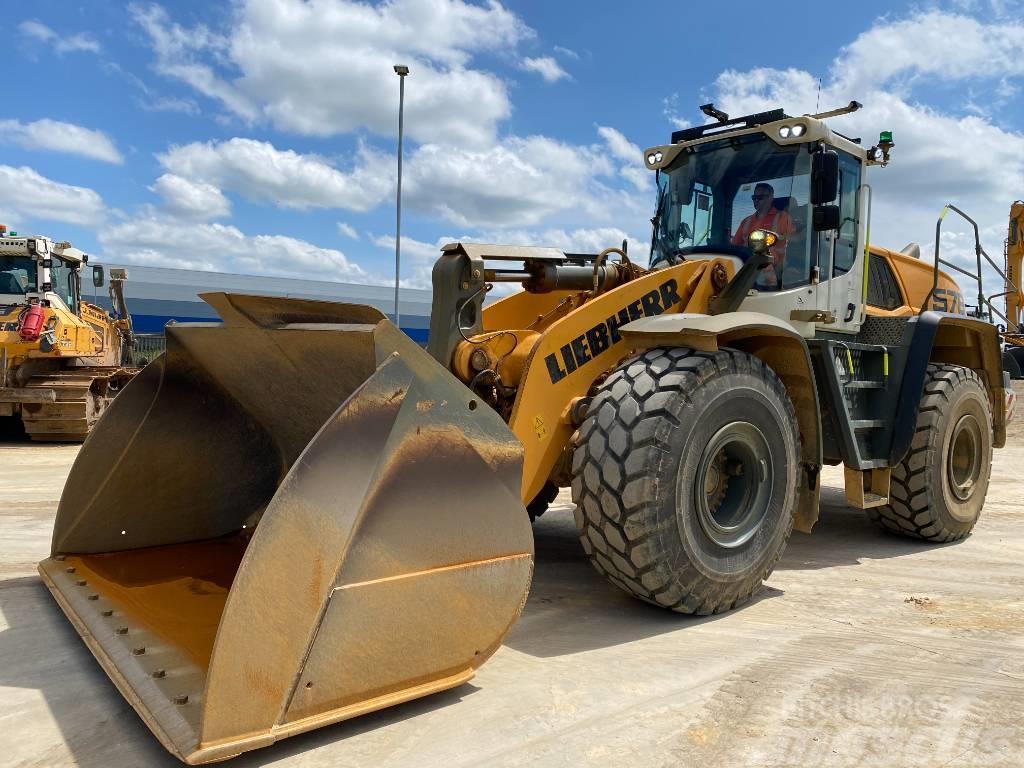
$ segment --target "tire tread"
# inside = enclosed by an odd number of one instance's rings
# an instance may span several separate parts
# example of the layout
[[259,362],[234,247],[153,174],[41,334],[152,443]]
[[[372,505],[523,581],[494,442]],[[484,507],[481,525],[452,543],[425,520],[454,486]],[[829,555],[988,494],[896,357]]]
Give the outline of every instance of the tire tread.
[[[712,353],[683,348],[653,348],[624,362],[603,384],[578,432],[573,459],[572,499],[576,505],[575,518],[583,547],[595,569],[612,583],[641,600],[682,613],[711,614],[728,610],[748,600],[773,570],[792,531],[793,517],[789,514],[782,542],[762,573],[739,584],[711,583],[691,562],[680,572],[672,572],[656,547],[669,522],[658,517],[654,500],[660,498],[659,484],[664,473],[657,470],[675,459],[668,447],[670,434],[681,425],[674,409],[690,406],[695,391],[720,374],[742,372],[758,376],[784,405],[793,433],[798,435],[796,412],[779,377],[757,358],[735,350],[724,349]],[[624,431],[627,443],[617,459],[609,444],[613,435],[618,438]],[[621,416],[624,410],[635,415],[626,426]],[[610,460],[616,463],[616,472],[603,471]],[[622,408],[631,398],[639,408]]]
[[903,460],[892,468],[890,485],[889,504],[866,510],[870,518],[889,532],[939,543],[956,541],[964,538],[971,531],[970,527],[951,528],[944,525],[934,509],[928,482],[928,470],[934,461],[945,461],[939,454],[942,446],[935,443],[942,437],[937,434],[944,414],[955,388],[973,383],[985,391],[981,381],[973,370],[960,366],[944,364],[931,364],[928,368],[914,434],[910,448]]

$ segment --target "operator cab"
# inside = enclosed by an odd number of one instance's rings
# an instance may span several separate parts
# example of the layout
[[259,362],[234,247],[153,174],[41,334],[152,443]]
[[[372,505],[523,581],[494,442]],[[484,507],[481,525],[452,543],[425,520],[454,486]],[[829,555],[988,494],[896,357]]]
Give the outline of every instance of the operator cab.
[[[657,200],[651,244],[650,267],[668,266],[684,260],[723,256],[735,259],[737,268],[751,257],[748,237],[756,228],[772,231],[779,237],[771,253],[772,264],[761,269],[742,308],[772,314],[794,323],[807,337],[815,334],[812,316],[827,320],[822,330],[855,332],[861,321],[863,259],[859,259],[867,229],[868,189],[863,178],[865,165],[887,162],[891,143],[864,150],[857,141],[833,132],[821,119],[853,111],[861,105],[854,103],[839,110],[794,118],[779,110],[732,119],[718,110],[701,108],[718,121],[672,133],[672,144],[645,151],[646,166],[657,172]],[[881,161],[874,159],[880,151],[885,155]]]
[[14,232],[9,232],[0,224],[0,306],[22,305],[36,299],[62,304],[69,311],[77,313],[81,293],[80,282],[80,268],[87,258],[82,252],[65,242],[51,242],[48,238],[19,236]]

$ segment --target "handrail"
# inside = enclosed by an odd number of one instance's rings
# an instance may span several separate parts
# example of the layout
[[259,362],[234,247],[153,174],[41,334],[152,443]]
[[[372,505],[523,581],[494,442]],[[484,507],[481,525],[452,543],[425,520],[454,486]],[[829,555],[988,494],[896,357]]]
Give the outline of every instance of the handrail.
[[[1009,325],[1009,319],[992,305],[992,300],[1013,293],[1018,293],[1017,288],[986,299],[983,288],[982,267],[983,258],[1002,279],[1005,287],[1011,283],[1001,268],[994,262],[981,245],[979,226],[975,220],[952,203],[947,203],[943,208],[936,223],[933,275],[933,284],[919,308],[919,316],[926,310],[938,287],[940,265],[945,266],[976,281],[978,285],[978,307],[979,316],[987,306],[989,321],[995,313]],[[951,209],[971,224],[974,232],[977,272],[973,273],[947,260],[940,258],[941,230],[944,218]],[[1016,326],[1013,332],[1020,332],[1020,328]]]

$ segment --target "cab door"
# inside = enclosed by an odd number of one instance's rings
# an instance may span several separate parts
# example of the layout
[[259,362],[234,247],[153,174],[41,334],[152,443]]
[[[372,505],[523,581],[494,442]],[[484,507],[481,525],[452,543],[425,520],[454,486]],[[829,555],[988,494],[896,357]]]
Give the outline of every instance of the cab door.
[[830,313],[836,320],[832,323],[818,325],[822,331],[857,333],[863,321],[864,265],[863,253],[867,227],[865,210],[866,190],[862,186],[862,165],[860,159],[840,150],[835,150],[839,156],[839,181],[837,198],[834,204],[839,207],[839,225],[837,229],[816,233],[819,271],[819,282],[816,287],[816,308]]

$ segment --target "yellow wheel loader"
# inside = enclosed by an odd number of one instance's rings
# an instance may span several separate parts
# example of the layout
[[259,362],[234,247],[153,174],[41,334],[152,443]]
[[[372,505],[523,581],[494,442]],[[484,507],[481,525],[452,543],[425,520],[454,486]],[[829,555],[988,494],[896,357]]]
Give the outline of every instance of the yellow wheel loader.
[[[529,515],[539,515],[557,487],[571,486],[581,544],[600,574],[639,599],[683,613],[721,612],[747,600],[771,572],[794,528],[809,533],[817,518],[821,467],[843,464],[848,499],[890,529],[931,541],[955,541],[970,532],[985,500],[993,448],[1005,442],[1005,387],[995,326],[961,314],[928,310],[932,285],[959,296],[953,280],[908,255],[867,247],[870,195],[865,169],[887,161],[891,136],[869,150],[831,130],[821,115],[790,118],[780,110],[685,130],[644,156],[657,178],[658,202],[649,268],[632,264],[624,248],[583,256],[547,248],[455,243],[445,247],[433,271],[434,300],[428,348],[420,349],[373,308],[243,295],[207,294],[224,324],[179,324],[167,329],[167,350],[126,387],[83,448],[72,470],[57,514],[51,556],[39,565],[49,589],[105,670],[165,747],[190,764],[223,759],[307,730],[461,684],[497,649],[525,603],[534,561]],[[517,282],[524,290],[484,305],[491,285]]]
[[20,237],[0,225],[0,422],[16,422],[33,441],[83,442],[115,395],[137,373],[130,358],[134,338],[123,295],[124,270],[114,270],[110,277],[110,291],[116,318],[97,306],[81,299],[81,273],[89,257],[66,242],[56,242],[42,236]]

